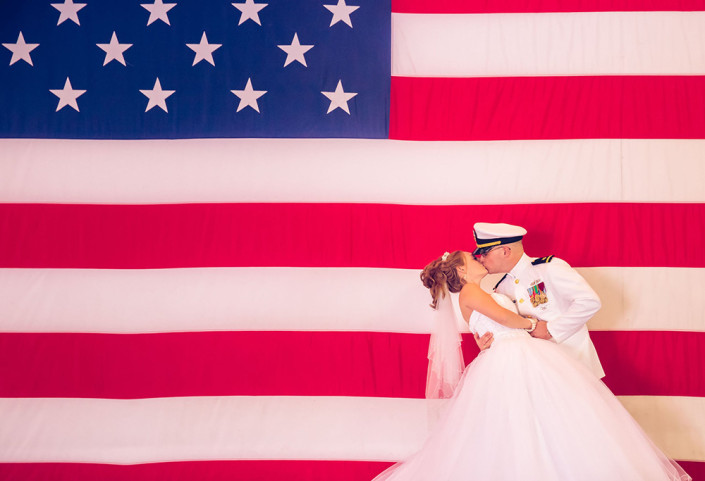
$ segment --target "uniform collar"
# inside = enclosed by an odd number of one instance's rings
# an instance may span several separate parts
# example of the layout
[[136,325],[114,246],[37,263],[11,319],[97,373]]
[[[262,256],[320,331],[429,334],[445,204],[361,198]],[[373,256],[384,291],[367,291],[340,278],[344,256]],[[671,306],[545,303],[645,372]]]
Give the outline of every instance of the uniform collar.
[[524,253],[515,266],[514,266],[508,274],[514,278],[519,278],[524,271],[531,265],[531,258]]

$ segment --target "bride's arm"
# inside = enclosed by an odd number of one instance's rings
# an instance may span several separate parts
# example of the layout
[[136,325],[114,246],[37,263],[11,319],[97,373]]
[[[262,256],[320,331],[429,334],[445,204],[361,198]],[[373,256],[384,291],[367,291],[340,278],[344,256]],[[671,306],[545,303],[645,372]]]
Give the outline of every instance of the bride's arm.
[[475,284],[466,284],[460,292],[460,302],[461,308],[472,311],[477,311],[495,321],[505,326],[512,328],[531,328],[532,324],[530,320],[502,307],[488,294]]

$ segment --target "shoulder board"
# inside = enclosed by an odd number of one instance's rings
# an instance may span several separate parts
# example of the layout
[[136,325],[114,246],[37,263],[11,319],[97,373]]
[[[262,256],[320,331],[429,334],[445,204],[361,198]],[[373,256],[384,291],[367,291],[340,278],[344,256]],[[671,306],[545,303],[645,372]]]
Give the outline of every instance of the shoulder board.
[[551,255],[549,256],[538,258],[533,261],[532,260],[532,265],[538,265],[551,262],[551,261],[554,257],[555,256]]
[[494,287],[493,290],[494,291],[495,291],[506,277],[509,274],[505,274]]

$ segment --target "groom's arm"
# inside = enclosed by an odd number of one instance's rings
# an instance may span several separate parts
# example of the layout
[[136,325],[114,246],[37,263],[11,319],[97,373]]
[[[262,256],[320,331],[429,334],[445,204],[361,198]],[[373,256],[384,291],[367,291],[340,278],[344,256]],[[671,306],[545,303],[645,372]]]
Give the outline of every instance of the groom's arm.
[[561,308],[560,316],[553,320],[549,320],[545,326],[552,337],[559,343],[570,337],[580,330],[601,307],[601,302],[597,294],[580,274],[562,259],[554,258],[550,265],[546,270],[546,284],[548,296],[555,295]]

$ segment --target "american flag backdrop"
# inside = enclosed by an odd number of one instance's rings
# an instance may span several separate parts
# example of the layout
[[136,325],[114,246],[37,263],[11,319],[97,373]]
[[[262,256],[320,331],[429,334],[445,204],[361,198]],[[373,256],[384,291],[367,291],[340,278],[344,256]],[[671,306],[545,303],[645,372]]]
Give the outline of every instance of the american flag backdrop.
[[[424,265],[447,250],[473,248],[473,222],[508,222],[528,228],[525,246],[530,256],[557,255],[578,269],[601,296],[604,307],[589,324],[611,388],[658,445],[697,479],[705,474],[705,6],[705,0],[406,0],[186,1],[0,1],[0,480],[367,480],[420,447],[428,430],[423,396],[432,310],[417,275]],[[472,337],[465,337],[466,361],[477,353]]]

